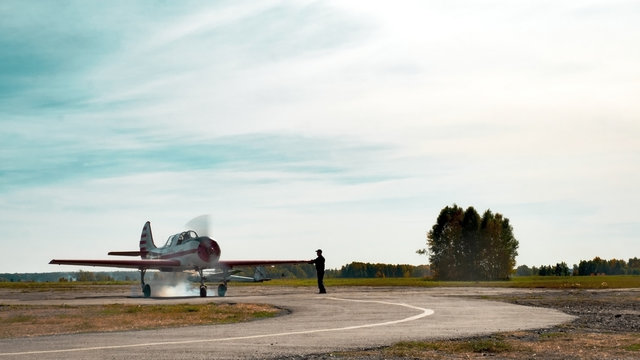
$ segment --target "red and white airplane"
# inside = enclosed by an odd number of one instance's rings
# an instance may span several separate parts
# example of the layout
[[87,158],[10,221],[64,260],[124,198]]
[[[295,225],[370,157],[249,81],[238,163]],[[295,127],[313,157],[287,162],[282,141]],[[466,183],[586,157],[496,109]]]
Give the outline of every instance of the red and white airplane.
[[200,279],[200,297],[207,297],[207,288],[204,282],[208,279],[203,272],[207,269],[215,269],[222,272],[210,274],[212,278],[222,281],[218,288],[218,296],[225,296],[227,288],[227,283],[232,280],[239,281],[265,281],[258,270],[253,278],[233,275],[238,272],[231,269],[235,266],[252,266],[286,264],[308,263],[310,260],[220,260],[221,250],[217,242],[208,236],[200,236],[193,230],[189,230],[170,236],[164,246],[158,248],[153,241],[150,223],[148,220],[143,228],[139,245],[140,251],[117,251],[109,252],[108,255],[124,256],[141,256],[140,260],[118,259],[99,260],[81,259],[52,259],[49,264],[111,267],[126,268],[135,268],[141,271],[141,287],[145,297],[151,296],[151,286],[145,282],[145,274],[148,269],[155,269],[165,272],[173,272],[194,271],[198,272]]

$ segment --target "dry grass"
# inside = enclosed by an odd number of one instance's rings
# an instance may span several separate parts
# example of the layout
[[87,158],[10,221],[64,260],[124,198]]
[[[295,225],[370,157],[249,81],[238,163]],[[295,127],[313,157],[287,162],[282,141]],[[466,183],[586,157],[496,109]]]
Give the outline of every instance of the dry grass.
[[117,304],[105,305],[59,306],[35,305],[0,305],[0,338],[11,338],[60,334],[136,330],[226,323],[246,321],[254,319],[277,316],[281,310],[268,305],[246,304],[216,304],[210,303],[194,305],[189,304],[169,305],[131,305]]
[[499,359],[595,359],[640,359],[640,335],[636,333],[601,334],[595,333],[551,334],[533,334],[529,332],[514,332],[493,335],[479,338],[422,342],[403,342],[385,348],[357,351],[334,353],[330,354],[331,358],[342,359],[368,359],[372,360],[383,359],[477,359],[489,357]]

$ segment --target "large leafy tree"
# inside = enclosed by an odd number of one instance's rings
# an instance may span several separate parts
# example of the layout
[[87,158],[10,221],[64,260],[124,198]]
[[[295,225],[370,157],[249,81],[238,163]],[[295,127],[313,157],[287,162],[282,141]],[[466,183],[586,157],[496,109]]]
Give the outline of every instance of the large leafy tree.
[[441,210],[436,223],[427,234],[428,251],[421,249],[420,253],[428,253],[432,271],[436,279],[447,280],[490,280],[507,279],[513,271],[517,254],[518,242],[513,235],[513,230],[508,219],[498,213],[494,214],[488,209],[481,217],[472,206],[464,210],[455,204],[451,207],[448,206]]

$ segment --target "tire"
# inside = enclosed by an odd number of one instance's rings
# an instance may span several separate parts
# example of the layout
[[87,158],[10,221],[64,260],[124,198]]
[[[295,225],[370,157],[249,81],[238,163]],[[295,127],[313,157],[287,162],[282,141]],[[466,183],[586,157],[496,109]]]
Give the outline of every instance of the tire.
[[145,298],[147,298],[151,296],[151,289],[149,284],[145,284],[143,290],[143,294]]
[[205,286],[201,286],[200,289],[200,297],[206,297],[207,295],[207,287]]
[[221,283],[218,287],[218,296],[220,297],[224,297],[226,294],[227,289],[226,285],[222,284]]

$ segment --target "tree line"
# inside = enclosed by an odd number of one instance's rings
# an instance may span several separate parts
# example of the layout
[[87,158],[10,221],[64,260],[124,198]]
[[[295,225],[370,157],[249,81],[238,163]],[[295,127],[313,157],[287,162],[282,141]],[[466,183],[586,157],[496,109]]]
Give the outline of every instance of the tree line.
[[578,264],[574,264],[571,270],[565,262],[558,263],[555,265],[543,265],[539,267],[534,266],[530,268],[526,265],[519,266],[516,270],[515,276],[530,276],[534,275],[543,276],[567,276],[571,275],[576,276],[603,275],[640,275],[640,259],[636,257],[631,258],[627,261],[620,259],[615,259],[606,260],[596,256],[593,260],[581,260]]
[[65,272],[33,273],[4,273],[0,274],[0,282],[70,282],[74,281],[89,282],[120,281],[128,281],[139,280],[140,276],[138,271],[123,271],[101,272],[81,271]]
[[[426,277],[431,275],[428,265],[385,264],[377,263],[352,262],[337,269],[326,269],[325,278],[363,278]],[[0,282],[64,282],[73,281],[90,282],[113,281],[139,281],[139,273],[135,271],[109,272],[93,272],[80,270],[76,272],[37,273],[16,274],[0,274]],[[285,278],[300,279],[315,278],[317,273],[313,264],[290,264],[265,267],[265,276],[274,279]],[[242,275],[253,276],[254,267],[241,267]]]
[[[605,274],[606,275],[640,275],[640,259],[636,257],[631,258],[627,261],[616,259],[607,260],[596,257],[591,260],[582,260],[571,268],[563,261],[554,265],[529,266],[521,265],[514,271],[515,276],[584,276]],[[326,269],[325,276],[329,278],[382,278],[405,277],[428,277],[432,275],[430,265],[411,265],[353,262],[338,269]],[[78,281],[92,282],[109,281],[138,281],[139,275],[138,271],[93,272],[80,270],[76,272],[30,273],[8,273],[0,274],[0,282],[55,282]],[[281,265],[265,268],[267,276],[274,279],[283,278],[305,279],[316,277],[315,266],[307,264],[294,264],[292,265]],[[245,275],[253,276],[253,268],[244,268]]]
[[[353,262],[344,265],[339,269],[327,269],[325,272],[325,278],[362,278],[425,277],[430,276],[430,270],[428,265],[421,265],[417,266],[404,264],[388,264],[376,263]],[[309,264],[291,264],[289,265],[281,265],[265,268],[266,275],[271,278],[316,278],[316,271],[314,266]],[[251,273],[248,268],[245,273]]]
[[389,277],[393,278],[412,277],[425,277],[430,275],[430,269],[428,265],[415,266],[411,265],[401,264],[396,265],[376,263],[376,264],[357,262],[353,262],[337,270],[335,270],[331,277],[348,278],[384,278]]

